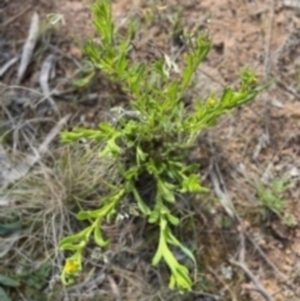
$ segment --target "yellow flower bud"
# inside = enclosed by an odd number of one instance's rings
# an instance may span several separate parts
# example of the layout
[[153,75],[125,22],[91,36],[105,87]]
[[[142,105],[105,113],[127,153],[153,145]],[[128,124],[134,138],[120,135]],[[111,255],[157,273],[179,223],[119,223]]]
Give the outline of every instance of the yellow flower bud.
[[207,107],[212,108],[216,105],[217,101],[212,97],[210,97],[207,101],[206,103]]

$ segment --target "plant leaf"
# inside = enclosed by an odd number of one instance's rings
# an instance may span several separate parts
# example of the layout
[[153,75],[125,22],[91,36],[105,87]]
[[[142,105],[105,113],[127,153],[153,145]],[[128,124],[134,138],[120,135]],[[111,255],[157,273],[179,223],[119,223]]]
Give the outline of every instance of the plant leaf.
[[192,252],[186,247],[181,243],[179,241],[172,233],[170,229],[167,229],[166,233],[167,235],[167,241],[173,245],[177,246],[178,247],[192,260],[196,267],[196,260]]
[[157,223],[157,222],[159,218],[159,212],[157,210],[153,210],[150,215],[148,221],[150,223]]
[[0,275],[0,284],[4,286],[11,287],[19,287],[20,285],[19,281],[13,279],[8,277],[1,274]]
[[0,287],[0,300],[3,301],[12,301],[11,299],[6,293],[3,288]]
[[22,224],[21,221],[17,221],[7,224],[0,224],[0,236],[2,235],[6,235],[11,234],[21,229]]
[[161,193],[163,198],[170,203],[174,204],[175,203],[175,199],[174,192],[170,189],[168,188],[167,183],[162,182],[164,181],[159,180],[158,183],[158,189],[159,189]]
[[150,209],[144,202],[140,196],[136,188],[134,187],[132,187],[132,191],[134,195],[134,197],[137,202],[139,208],[144,215],[149,215],[151,214],[151,210]]
[[179,225],[180,220],[178,220],[180,219],[176,217],[170,213],[168,215],[167,213],[167,218],[170,223],[175,226]]
[[99,220],[98,218],[97,223],[95,227],[94,234],[94,239],[96,243],[99,247],[103,247],[107,246],[110,242],[109,240],[104,240],[102,236],[99,223],[100,222],[100,218]]
[[74,246],[74,243],[79,243],[83,241],[86,241],[88,237],[89,236],[92,229],[90,228],[92,227],[88,227],[86,228],[80,232],[76,234],[68,236],[60,240],[59,244],[60,248],[62,248],[65,246],[71,245],[70,244]]

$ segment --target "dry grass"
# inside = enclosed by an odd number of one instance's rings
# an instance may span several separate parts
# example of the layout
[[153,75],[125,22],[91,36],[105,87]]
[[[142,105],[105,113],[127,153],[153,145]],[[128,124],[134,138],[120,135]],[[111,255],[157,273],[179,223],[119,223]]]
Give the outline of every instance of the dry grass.
[[58,242],[66,235],[72,234],[78,227],[74,215],[83,207],[96,207],[101,201],[101,197],[108,187],[105,179],[114,179],[114,172],[109,166],[109,162],[99,163],[98,155],[99,145],[87,150],[85,145],[76,145],[59,147],[50,153],[31,170],[25,177],[2,192],[2,199],[9,200],[9,205],[1,208],[0,215],[1,222],[5,224],[21,220],[22,225],[15,235],[6,240],[7,245],[2,245],[0,253],[5,260],[5,266],[16,269],[20,261],[23,257],[31,264],[51,261],[54,274],[58,273],[63,263],[62,255],[58,249]]

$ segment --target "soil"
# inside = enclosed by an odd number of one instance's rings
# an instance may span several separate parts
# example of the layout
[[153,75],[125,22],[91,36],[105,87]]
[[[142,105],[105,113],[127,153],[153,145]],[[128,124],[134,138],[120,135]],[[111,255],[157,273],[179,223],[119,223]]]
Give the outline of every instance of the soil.
[[[300,269],[300,192],[298,183],[283,196],[287,203],[286,213],[294,217],[294,226],[285,225],[271,214],[258,214],[252,204],[259,204],[255,183],[261,182],[269,185],[274,180],[289,175],[297,179],[299,175],[300,163],[299,133],[300,129],[300,87],[298,83],[300,73],[300,34],[300,10],[292,4],[297,1],[254,0],[152,1],[121,0],[113,2],[113,13],[117,24],[122,28],[129,17],[143,17],[148,13],[154,15],[153,24],[143,23],[138,47],[142,50],[137,54],[146,60],[148,56],[148,45],[154,44],[156,48],[169,53],[174,49],[170,46],[170,29],[167,25],[167,16],[172,16],[178,8],[182,9],[182,18],[185,28],[192,30],[200,24],[200,29],[209,33],[213,43],[212,51],[197,73],[197,83],[192,96],[205,97],[213,91],[220,92],[225,85],[236,85],[240,73],[246,65],[254,69],[262,83],[271,79],[271,86],[252,103],[221,119],[217,126],[205,133],[205,139],[211,143],[205,150],[199,146],[195,152],[195,156],[218,167],[224,181],[223,188],[235,205],[249,233],[256,243],[246,243],[246,264],[275,301],[300,301],[299,277]],[[78,67],[74,62],[82,60],[82,48],[86,39],[95,37],[89,9],[90,2],[82,0],[22,0],[4,1],[0,6],[0,66],[19,53],[27,36],[33,12],[38,12],[43,27],[48,28],[38,46],[34,57],[20,90],[14,89],[17,98],[33,96],[24,88],[40,90],[38,83],[40,66],[48,54],[56,51],[57,59],[56,77],[52,79],[51,86],[60,92],[55,99],[62,115],[71,112],[73,125],[80,123],[86,126],[94,126],[100,121],[105,119],[109,108],[126,102],[116,86],[99,77],[87,88],[76,90],[70,84]],[[211,232],[207,231],[207,221],[199,220],[199,241],[204,242],[197,247],[197,257],[212,268],[204,273],[223,292],[224,300],[268,300],[255,290],[255,285],[241,269],[228,261],[239,249],[239,239],[230,244],[227,231],[223,226],[226,216],[221,207],[210,216]],[[23,112],[22,118],[31,118],[35,116],[57,120],[57,116],[48,105],[37,113],[33,107]],[[45,20],[49,13],[63,14],[66,24],[49,29]],[[0,79],[6,86],[13,86],[17,68],[13,67]],[[221,272],[228,267],[234,270],[234,278],[227,280]],[[20,109],[13,108],[13,118],[20,119]],[[206,183],[218,194],[208,176]],[[13,101],[10,96],[2,92],[6,102]],[[256,245],[263,251],[264,255],[255,250]],[[53,46],[44,49],[47,42]],[[188,300],[211,300],[202,298]],[[270,265],[270,260],[276,267]],[[47,132],[47,125],[43,131]]]

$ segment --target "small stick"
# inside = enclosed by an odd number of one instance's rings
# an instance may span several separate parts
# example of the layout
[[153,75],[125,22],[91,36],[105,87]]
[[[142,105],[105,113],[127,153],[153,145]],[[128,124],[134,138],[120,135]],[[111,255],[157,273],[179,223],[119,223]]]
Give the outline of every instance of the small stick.
[[274,300],[261,283],[258,279],[251,271],[248,267],[245,262],[245,238],[244,231],[242,228],[240,235],[240,245],[239,261],[231,260],[230,259],[230,263],[242,269],[247,276],[248,276],[255,286],[257,291],[264,297],[266,301],[274,301]]
[[0,77],[2,77],[8,70],[11,66],[12,66],[18,61],[19,57],[20,56],[17,56],[11,59],[3,65],[0,69]]
[[49,81],[50,73],[52,69],[56,59],[54,55],[52,54],[50,54],[44,61],[42,65],[40,76],[40,80],[39,80],[41,88],[45,97],[47,98],[50,104],[56,113],[59,113],[59,110],[55,102],[51,96],[50,94],[51,94],[48,82]]
[[17,83],[18,85],[22,81],[26,71],[31,59],[34,49],[36,45],[38,36],[39,28],[39,15],[36,13],[34,13],[31,22],[29,33],[23,48],[20,65],[18,70],[17,79]]

